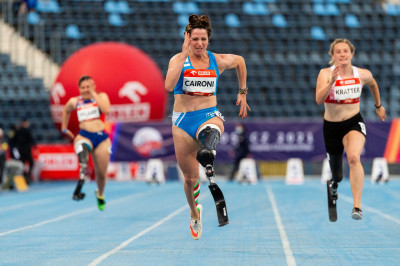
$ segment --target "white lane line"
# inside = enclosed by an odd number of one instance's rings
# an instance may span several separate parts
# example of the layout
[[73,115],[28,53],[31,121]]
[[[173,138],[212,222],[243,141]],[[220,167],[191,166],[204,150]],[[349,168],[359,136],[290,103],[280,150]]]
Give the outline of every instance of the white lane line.
[[186,203],[184,206],[178,209],[166,217],[160,220],[151,226],[142,231],[134,236],[123,242],[118,246],[106,253],[105,253],[88,264],[88,266],[93,266],[97,265],[111,255],[117,252],[122,249],[135,240],[154,229],[161,225],[165,222],[177,215],[189,207]]
[[[398,224],[400,224],[400,220],[394,217],[384,213],[374,208],[367,206],[363,204],[362,205],[362,210],[367,210],[365,211],[371,212],[383,217],[384,218],[390,221],[394,222]],[[353,204],[353,199],[350,197],[346,196],[342,194],[339,194],[339,199],[341,198],[347,202]]]
[[[51,223],[66,219],[80,214],[95,210],[98,208],[96,207],[91,207],[82,210],[63,215],[57,217],[52,219],[47,220],[34,224],[18,228],[1,233],[0,232],[0,237],[6,235],[26,230],[42,226]],[[147,192],[142,192],[142,193],[131,195],[125,196],[125,197],[114,200],[106,204],[109,206],[111,206],[121,201],[125,201],[129,198],[133,198],[141,196],[145,194]]]
[[286,258],[287,264],[290,266],[295,266],[296,264],[288,239],[283,225],[281,219],[277,206],[274,195],[272,190],[268,185],[266,188],[267,192],[274,214],[275,219],[278,227],[282,243]]
[[29,208],[32,206],[36,205],[40,205],[49,203],[53,203],[55,201],[61,200],[66,198],[63,196],[59,196],[59,197],[43,199],[36,200],[27,202],[21,203],[15,205],[3,207],[0,207],[0,212],[10,211],[22,208]]
[[6,235],[13,233],[22,231],[34,228],[39,227],[43,225],[59,221],[76,215],[90,211],[94,209],[95,208],[88,208],[86,209],[57,217],[52,219],[47,220],[31,225],[11,230],[1,233],[0,232],[0,237]]

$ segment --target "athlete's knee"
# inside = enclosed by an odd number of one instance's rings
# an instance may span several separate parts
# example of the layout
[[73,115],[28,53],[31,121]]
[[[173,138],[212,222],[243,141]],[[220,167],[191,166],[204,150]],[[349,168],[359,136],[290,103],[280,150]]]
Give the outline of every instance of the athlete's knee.
[[185,175],[184,176],[184,183],[189,187],[194,187],[197,182],[198,182],[198,176],[191,174],[187,174]]
[[343,178],[342,155],[343,154],[328,154],[328,158],[331,170],[332,175],[332,179],[336,182],[341,182]]
[[91,145],[85,140],[80,140],[76,142],[74,146],[75,150],[76,153],[78,157],[79,163],[82,166],[87,166],[89,155],[91,149]]
[[347,155],[348,162],[350,167],[357,165],[359,162],[360,164],[360,156],[356,154],[350,154],[352,153],[348,154]]
[[206,124],[200,128],[197,138],[200,142],[200,146],[196,157],[200,164],[204,167],[208,165],[212,165],[216,155],[216,149],[218,144],[220,140],[221,132],[219,127],[213,124]]

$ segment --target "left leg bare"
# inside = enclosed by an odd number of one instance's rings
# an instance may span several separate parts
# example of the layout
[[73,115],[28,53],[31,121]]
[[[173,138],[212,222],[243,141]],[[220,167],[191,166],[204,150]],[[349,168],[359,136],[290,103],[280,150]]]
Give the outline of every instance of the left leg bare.
[[95,171],[96,180],[98,188],[98,196],[103,196],[106,182],[106,173],[107,169],[110,159],[110,155],[111,143],[110,139],[106,139],[106,140],[100,143],[93,152],[92,154]]
[[365,142],[365,136],[361,133],[357,131],[350,131],[343,139],[343,144],[345,148],[349,165],[350,171],[350,181],[353,197],[353,207],[361,208],[361,196],[363,187],[364,179],[364,170],[360,159],[361,155]]

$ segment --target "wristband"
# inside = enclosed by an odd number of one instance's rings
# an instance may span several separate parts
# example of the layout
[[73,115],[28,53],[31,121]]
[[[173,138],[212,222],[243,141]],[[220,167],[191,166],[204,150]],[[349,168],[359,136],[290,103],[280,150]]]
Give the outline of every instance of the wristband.
[[246,88],[241,89],[240,87],[239,90],[239,94],[243,94],[246,95],[248,90],[247,86]]
[[382,107],[382,104],[378,105],[380,106],[374,105],[376,109],[378,109]]
[[65,129],[61,131],[63,133],[61,134],[66,134],[68,130],[69,129]]

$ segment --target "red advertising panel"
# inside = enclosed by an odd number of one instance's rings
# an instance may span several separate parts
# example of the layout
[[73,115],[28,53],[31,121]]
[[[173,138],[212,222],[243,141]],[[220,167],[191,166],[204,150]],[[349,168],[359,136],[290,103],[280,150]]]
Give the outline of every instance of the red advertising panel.
[[77,155],[75,153],[73,145],[59,145],[55,144],[49,145],[42,145],[37,145],[38,151],[38,162],[41,167],[41,173],[40,175],[41,179],[61,180],[72,179],[78,179],[79,175],[79,164]]

